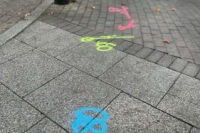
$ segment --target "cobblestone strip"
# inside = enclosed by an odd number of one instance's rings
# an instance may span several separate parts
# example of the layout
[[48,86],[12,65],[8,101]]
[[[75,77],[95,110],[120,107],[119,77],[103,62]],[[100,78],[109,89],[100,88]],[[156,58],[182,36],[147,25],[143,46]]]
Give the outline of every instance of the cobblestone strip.
[[[133,42],[121,39],[114,39],[110,41],[106,41],[111,42],[117,45],[118,46],[114,47],[116,49],[120,51],[124,52],[128,54],[135,55],[135,56],[146,60],[159,65],[173,70],[187,75],[194,78],[200,79],[200,65],[198,65],[194,63],[189,60],[187,61],[178,57],[170,55],[165,52],[160,52],[159,50],[151,49],[153,48],[148,48],[142,45],[134,43]],[[85,26],[73,24],[65,20],[52,16],[46,16],[42,15],[39,19],[41,21],[55,26],[80,36],[96,36],[109,35],[104,33],[84,27]]]

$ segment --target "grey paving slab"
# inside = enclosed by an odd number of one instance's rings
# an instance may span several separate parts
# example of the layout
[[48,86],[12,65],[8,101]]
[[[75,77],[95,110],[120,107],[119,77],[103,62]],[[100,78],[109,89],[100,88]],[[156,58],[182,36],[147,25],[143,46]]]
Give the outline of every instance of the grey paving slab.
[[188,62],[184,60],[177,58],[176,59],[172,64],[171,64],[169,68],[170,68],[179,72],[180,72],[184,69]]
[[38,48],[40,50],[47,53],[48,54],[55,57],[64,52],[71,49],[71,48],[75,47],[81,43],[81,37],[70,33],[71,32],[63,31],[59,32],[62,33],[54,36],[58,36],[53,38],[55,38],[54,40],[45,42],[45,44]]
[[43,115],[31,106],[18,97],[5,87],[2,85],[0,85],[0,105],[1,109],[0,114],[1,118],[0,123],[0,132],[3,133],[21,133],[25,131],[40,120],[44,117]]
[[179,132],[184,133],[188,133],[190,129],[190,126],[166,114],[140,101],[130,97],[122,92],[108,107],[106,107],[105,111],[107,111],[109,115],[109,119],[107,120],[107,124],[108,128],[107,133],[125,133],[123,132],[130,133],[175,133]]
[[97,44],[94,42],[90,42],[88,43],[84,43],[74,48],[69,51],[67,51],[64,53],[58,56],[57,58],[79,69],[96,77],[100,75],[115,64],[119,61],[126,56],[126,54],[121,52],[114,49],[113,49],[109,51],[103,52],[97,50],[95,45]]
[[64,130],[54,123],[47,118],[44,118],[44,119],[32,127],[32,128],[25,132],[26,133],[66,133],[68,132]]
[[0,66],[0,74],[1,72],[0,78],[0,82],[4,83],[7,86],[12,90],[18,94],[18,95],[23,96],[33,91],[39,87],[43,84],[65,71],[71,67],[62,62],[55,59],[41,52],[34,50],[32,53],[32,51],[22,56],[18,57],[11,61],[7,62],[4,64]]
[[23,33],[21,33],[15,37],[17,40],[23,41],[38,34],[42,34],[46,32],[50,31],[56,28],[56,27],[39,21],[37,21],[35,22],[23,31],[21,32]]
[[195,77],[199,71],[200,70],[200,66],[192,63],[188,63],[184,70],[181,72],[192,77]]
[[200,129],[199,131],[197,128],[192,128],[191,132],[189,133],[200,133]]
[[198,80],[185,75],[181,75],[179,78],[170,90],[169,92],[164,98],[158,106],[158,108],[159,108],[174,116],[175,116],[199,128],[200,126],[200,108],[199,104],[200,100],[200,96],[199,92],[200,86],[200,81]]
[[124,59],[114,66],[101,76],[100,75],[100,79],[136,97],[150,104],[155,105],[157,104],[162,97],[168,90],[173,83],[178,77],[179,73],[173,71],[168,69],[135,57],[128,55],[128,56],[124,58]]
[[42,111],[49,117],[55,121],[57,123],[66,129],[70,132],[72,132],[72,128],[71,125],[75,120],[75,111],[76,111],[84,107],[93,107],[103,109],[109,103],[119,94],[119,90],[96,79],[74,68],[72,68],[72,69],[64,73],[53,80],[47,84],[37,90],[26,97],[25,98],[26,100]]
[[0,64],[5,62],[16,57],[21,55],[33,49],[32,47],[28,46],[25,44],[18,41],[14,39],[11,40],[2,46],[0,48]]

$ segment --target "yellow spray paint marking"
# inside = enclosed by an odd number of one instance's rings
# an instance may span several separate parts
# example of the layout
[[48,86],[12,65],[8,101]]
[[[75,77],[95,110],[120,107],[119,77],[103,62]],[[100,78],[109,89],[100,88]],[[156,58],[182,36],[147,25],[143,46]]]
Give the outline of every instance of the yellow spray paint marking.
[[[107,36],[93,37],[85,37],[81,38],[81,42],[88,42],[96,40],[105,39],[115,39],[130,38],[134,38],[134,36],[121,36],[113,35],[109,35]],[[116,44],[112,43],[104,42],[97,41],[96,45],[96,49],[101,52],[104,52],[112,50],[114,46],[115,48]]]
[[104,52],[112,50],[114,46],[115,48],[116,44],[106,42],[102,42],[98,41],[96,44],[97,48],[95,48],[99,51]]
[[93,37],[85,37],[81,38],[81,42],[88,42],[96,40],[105,39],[113,39],[126,38],[134,38],[134,36],[124,36],[110,35],[112,36],[107,36]]

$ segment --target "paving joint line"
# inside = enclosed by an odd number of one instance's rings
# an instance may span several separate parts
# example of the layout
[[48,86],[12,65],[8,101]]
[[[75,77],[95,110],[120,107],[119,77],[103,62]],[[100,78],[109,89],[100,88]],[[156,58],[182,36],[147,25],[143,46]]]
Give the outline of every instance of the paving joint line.
[[174,83],[172,83],[172,84],[169,88],[167,92],[165,93],[156,106],[157,109],[158,106],[167,94],[170,94],[168,93],[171,89],[176,83],[179,78],[180,78],[181,74],[181,72],[178,77],[175,79]]

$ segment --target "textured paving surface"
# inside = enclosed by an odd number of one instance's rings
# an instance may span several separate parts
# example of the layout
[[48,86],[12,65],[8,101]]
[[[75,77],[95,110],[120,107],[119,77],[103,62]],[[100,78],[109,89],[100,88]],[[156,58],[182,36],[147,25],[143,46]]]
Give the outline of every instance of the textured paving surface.
[[[80,36],[86,37],[87,36],[96,37],[110,35],[114,34],[121,35],[134,35],[135,37],[134,39],[118,39],[104,40],[102,41],[113,43],[117,45],[114,48],[118,50],[135,56],[182,73],[195,78],[200,79],[200,63],[198,63],[199,58],[199,48],[197,39],[200,33],[192,34],[196,38],[191,38],[192,32],[188,32],[188,36],[185,36],[186,41],[182,36],[180,28],[184,28],[185,25],[190,25],[190,27],[194,27],[193,30],[194,31],[199,27],[192,23],[193,19],[192,18],[185,18],[180,15],[181,14],[193,12],[191,15],[195,15],[195,19],[199,19],[197,18],[199,11],[199,2],[194,0],[189,2],[185,1],[168,2],[164,1],[159,1],[161,2],[151,0],[147,2],[143,1],[134,1],[132,2],[129,0],[123,3],[118,1],[112,2],[113,1],[104,2],[106,1],[99,2],[90,0],[92,1],[79,2],[65,6],[55,5],[54,4],[47,10],[43,14],[39,19],[41,21],[70,32]],[[110,6],[121,7],[120,4],[133,5],[129,7],[130,13],[135,14],[135,27],[132,29],[128,29],[120,32],[117,28],[118,24],[126,22],[127,17],[124,17],[118,13],[108,12],[108,9]],[[173,24],[176,19],[181,19],[179,22],[183,22],[182,19],[189,19],[183,26],[178,26],[178,24]],[[162,42],[164,38],[170,39],[178,41],[178,44],[172,41],[168,44]],[[176,50],[182,50],[177,53],[184,56],[178,56],[170,53],[174,53],[174,45]],[[173,21],[167,22],[165,17],[167,13]],[[161,7],[161,12],[159,13],[154,11],[155,7]],[[165,19],[166,23],[157,23],[162,21],[156,19],[161,17],[163,21]],[[176,7],[176,11],[171,11],[171,7]],[[91,20],[95,28],[91,28],[90,26]],[[106,32],[104,30],[112,31],[111,26],[112,28],[114,23],[113,32]],[[169,34],[163,31],[169,28]],[[49,12],[54,12],[54,15],[48,15]],[[190,11],[183,10],[182,6],[183,6]],[[170,29],[168,24],[175,28]],[[95,9],[90,8],[94,4]],[[143,43],[134,42],[139,40]],[[110,19],[114,19],[112,23]],[[168,50],[172,50],[172,52],[168,52]],[[152,3],[156,4],[153,7]],[[157,34],[152,34],[153,31]],[[146,13],[139,13],[144,11]],[[192,57],[189,55],[193,53]],[[162,14],[166,14],[163,17]],[[136,36],[142,36],[139,38]],[[186,46],[187,43],[190,46]],[[126,4],[128,2],[131,4]],[[144,22],[147,18],[148,20]],[[190,15],[186,15],[189,17]],[[87,21],[84,19],[88,19]],[[153,28],[157,27],[157,29]],[[82,24],[85,23],[86,25]]]
[[[199,93],[200,87],[200,80],[196,79],[173,70],[153,63],[158,60],[162,63],[159,58],[168,58],[169,62],[174,59],[169,55],[154,51],[148,56],[148,60],[152,60],[152,62],[146,61],[135,56],[127,54],[118,50],[114,49],[108,52],[98,52],[95,46],[95,42],[80,43],[82,37],[39,21],[36,21],[29,27],[10,41],[3,45],[0,66],[0,104],[1,110],[0,114],[2,121],[0,121],[0,132],[8,133],[12,132],[19,133],[74,133],[72,123],[76,120],[75,111],[84,107],[92,107],[99,108],[107,112],[109,116],[106,123],[107,127],[106,133],[120,133],[124,132],[129,133],[137,132],[152,133],[199,133],[200,125],[200,105],[199,107],[200,97]],[[184,69],[184,73],[196,74],[199,68],[188,62]],[[87,129],[89,124],[102,117],[99,112],[91,113],[91,121],[87,121],[82,128]],[[99,35],[99,33],[81,28],[77,31],[72,31],[86,35]],[[185,64],[184,60],[176,58],[172,66],[174,69],[179,68],[176,64]],[[137,50],[149,51],[143,48],[137,47]],[[139,53],[137,54],[143,57],[145,52]],[[128,41],[124,41],[123,44],[129,45]],[[171,64],[169,63],[163,63],[165,65]],[[101,126],[97,124],[97,129]]]
[[25,14],[30,12],[36,8],[41,2],[42,0],[10,0],[1,0],[0,3],[0,34],[4,32],[4,31],[8,29],[15,24],[25,16]]
[[[76,27],[73,31],[78,29],[81,27],[77,27],[75,25],[86,27],[92,30],[109,34],[124,35],[132,35],[136,37],[128,41],[150,48],[158,50],[158,51],[167,53],[174,56],[179,57],[185,60],[193,62],[196,64],[200,64],[200,10],[200,1],[194,0],[189,1],[187,0],[177,0],[175,1],[171,0],[167,1],[161,0],[160,1],[154,0],[128,0],[124,1],[116,0],[107,0],[109,1],[101,0],[97,1],[93,0],[87,0],[83,1],[77,0],[77,3],[65,6],[52,5],[46,12],[55,12],[53,16],[71,22],[75,26],[67,26],[66,30],[70,29],[70,27]],[[123,15],[119,13],[109,12],[108,9],[110,7],[114,7],[121,8],[122,5],[128,7],[128,11],[135,22],[135,26],[134,28],[121,31],[118,30],[118,25],[126,25],[129,23],[129,19]],[[156,12],[153,10],[157,7],[161,8],[161,12]],[[163,39],[167,39],[171,42],[169,44],[163,43]],[[176,12],[171,10],[172,7],[176,8]],[[95,9],[92,9],[91,6],[95,6]]]
[[[64,6],[53,5],[36,21],[23,31],[0,47],[0,132],[5,133],[74,133],[72,125],[78,119],[76,115],[76,111],[84,107],[92,107],[102,109],[96,112],[88,112],[83,115],[89,115],[90,119],[81,126],[80,130],[90,128],[90,124],[94,123],[103,118],[101,114],[105,110],[109,115],[106,122],[107,128],[106,133],[200,133],[200,67],[198,61],[198,43],[197,39],[199,34],[194,31],[198,29],[199,5],[197,0],[185,1],[162,1],[150,0],[146,1],[132,0],[121,1],[115,0],[102,1],[87,0]],[[81,38],[89,36],[97,37],[109,34],[126,35],[132,35],[137,36],[133,39],[105,39],[100,41],[117,44],[115,48],[107,52],[102,52],[97,50],[96,42],[81,42]],[[116,30],[119,24],[128,24],[127,18],[119,14],[107,12],[109,6],[121,7],[121,4],[129,6],[130,12],[135,21],[136,25],[134,29],[123,31]],[[162,41],[164,36],[173,40],[170,44],[164,44]],[[100,130],[102,127],[102,123],[98,123],[92,127]],[[161,13],[154,12],[155,7],[161,7]],[[187,24],[196,29],[191,30],[185,29]],[[184,34],[195,35],[195,38],[189,38]],[[175,7],[177,11],[170,11],[171,7]],[[47,14],[51,11],[55,12],[52,16]],[[96,9],[90,9],[94,5]],[[164,17],[167,23],[163,23]],[[156,37],[152,32],[156,32]],[[175,55],[177,51],[179,55]],[[197,55],[194,59],[194,54]]]

